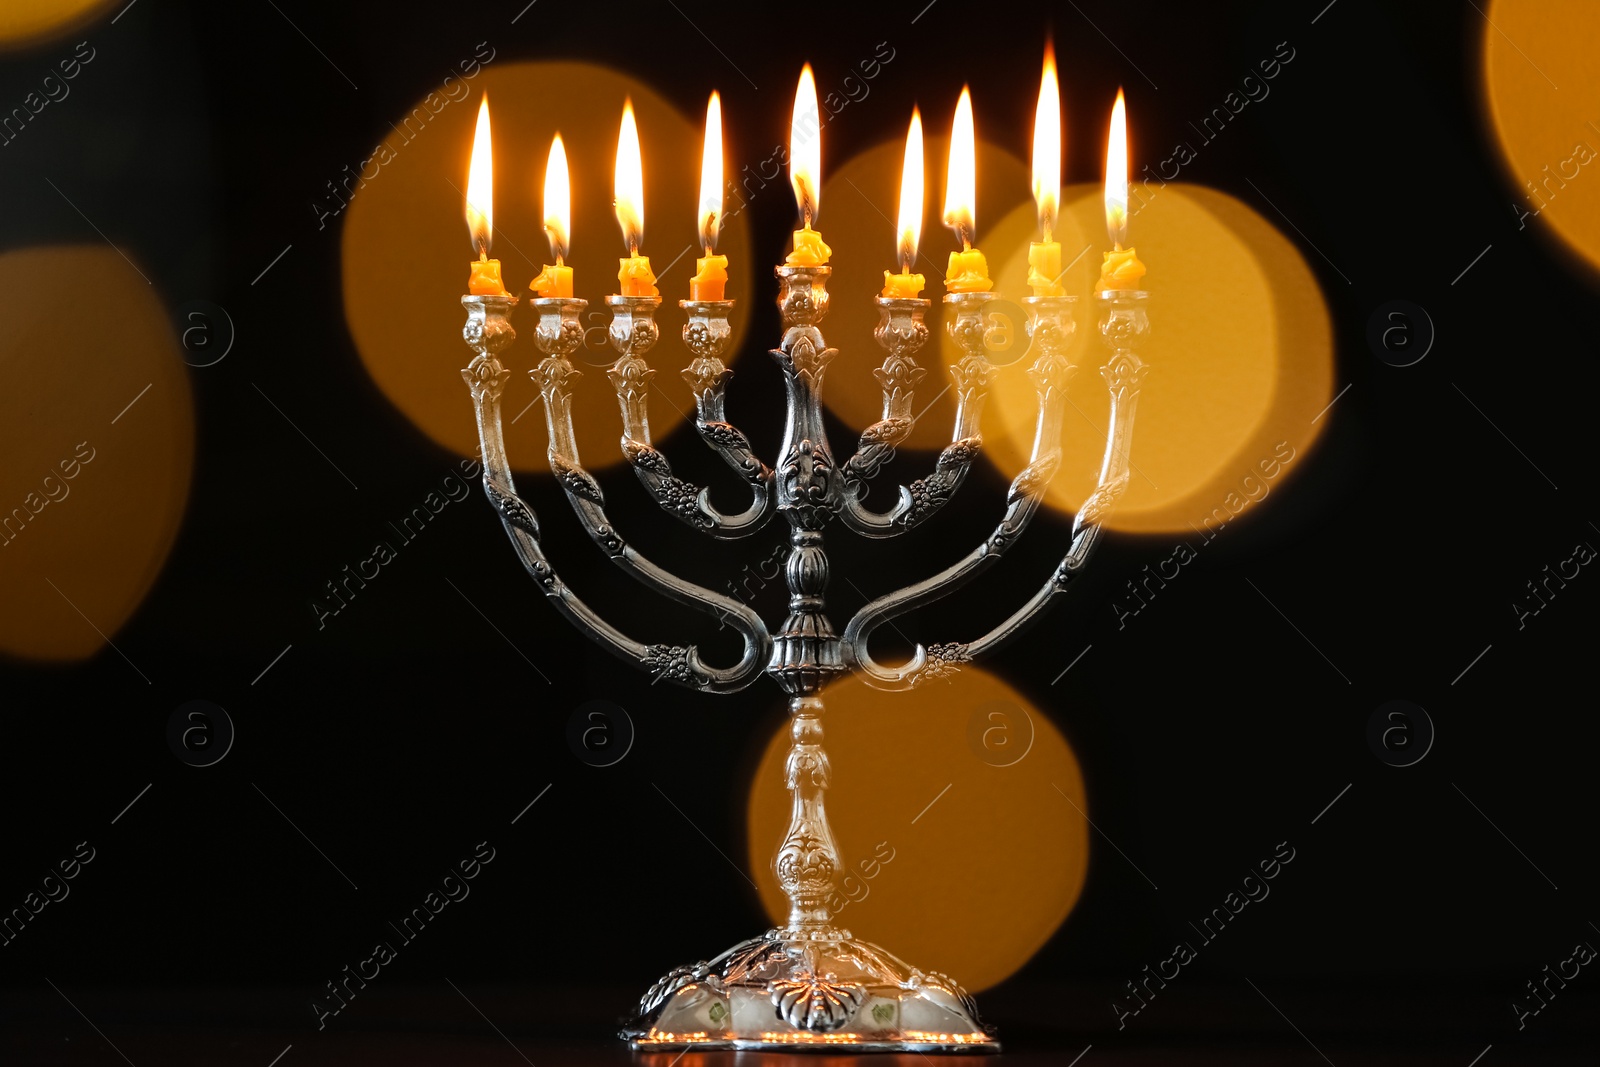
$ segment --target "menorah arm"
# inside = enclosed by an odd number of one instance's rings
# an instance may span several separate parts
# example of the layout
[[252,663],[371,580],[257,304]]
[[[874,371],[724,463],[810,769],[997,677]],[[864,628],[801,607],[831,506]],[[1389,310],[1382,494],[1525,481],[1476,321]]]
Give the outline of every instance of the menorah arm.
[[955,651],[963,646],[916,646],[911,659],[898,666],[887,666],[874,659],[869,650],[870,639],[878,627],[899,616],[944,597],[961,588],[995,564],[1014,541],[1026,530],[1060,461],[1059,451],[1053,448],[1036,458],[1010,485],[1005,515],[985,541],[956,563],[929,578],[879,598],[862,607],[848,623],[842,636],[844,661],[864,674],[875,687],[893,690],[908,689],[954,669],[946,666],[946,657],[960,656],[951,663],[971,658]]
[[467,297],[463,302],[469,311],[466,340],[478,353],[463,374],[472,393],[483,462],[483,485],[525,567],[561,613],[589,637],[619,657],[648,669],[656,679],[710,692],[732,692],[744,688],[763,673],[773,641],[760,617],[741,603],[673,576],[638,554],[615,534],[604,512],[598,484],[577,465],[566,382],[577,374],[563,352],[572,337],[541,337],[541,348],[553,351],[532,374],[546,401],[552,465],[587,531],[618,565],[651,587],[680,602],[721,616],[742,635],[744,646],[740,661],[728,668],[706,665],[695,645],[642,644],[608,623],[562,582],[541,549],[539,524],[532,508],[517,495],[504,447],[500,399],[508,372],[496,357],[515,337],[507,318],[513,299],[508,297]]
[[1133,348],[1149,334],[1145,292],[1108,290],[1097,295],[1105,307],[1099,330],[1112,351],[1112,358],[1100,370],[1110,392],[1110,411],[1106,445],[1097,486],[1075,515],[1068,550],[1043,586],[1019,609],[993,629],[968,644],[939,649],[946,658],[946,674],[961,660],[969,660],[1003,646],[1020,634],[1068,591],[1070,584],[1087,563],[1102,534],[1103,523],[1129,483],[1132,427],[1146,367]]
[[759,614],[743,603],[676,576],[639,553],[620,536],[605,513],[603,495],[597,481],[573,459],[552,450],[548,456],[552,467],[585,531],[616,565],[646,586],[680,603],[716,615],[744,637],[744,652],[739,662],[731,668],[719,669],[703,666],[694,647],[652,646],[644,664],[656,676],[714,692],[731,692],[744,688],[764,671],[771,654],[772,638]]
[[875,628],[891,619],[955,591],[993,565],[1006,545],[1019,536],[1032,516],[1054,470],[1055,452],[1044,452],[1045,443],[1056,439],[1065,385],[1073,370],[1061,355],[1071,329],[1069,304],[1049,302],[1065,298],[1032,298],[1030,332],[1045,351],[1030,372],[1039,388],[1040,412],[1031,465],[1012,483],[1006,518],[986,542],[959,562],[929,579],[875,600],[862,608],[844,630],[844,658],[881,688],[904,689],[956,672],[959,666],[1012,640],[1061,595],[1085,565],[1099,539],[1103,521],[1128,484],[1132,428],[1145,367],[1132,347],[1149,332],[1143,292],[1109,292],[1098,296],[1106,310],[1099,329],[1114,353],[1101,372],[1111,394],[1107,441],[1096,488],[1076,514],[1067,552],[1046,583],[1020,608],[999,625],[971,642],[917,646],[910,660],[894,668],[875,662],[866,648]]
[[741,513],[725,514],[709,503],[709,491],[676,476],[667,458],[652,444],[648,418],[648,390],[655,373],[643,357],[654,345],[659,332],[653,317],[660,302],[658,297],[608,296],[613,315],[608,334],[620,356],[607,373],[619,401],[623,423],[622,451],[641,483],[663,509],[687,524],[723,540],[747,536],[763,526],[775,511],[771,470],[755,458],[746,437],[723,419],[722,394],[725,381],[731,374],[718,357],[729,336],[728,312],[733,301],[682,301],[691,317],[684,329],[684,341],[697,357],[683,374],[695,390],[699,433],[748,484],[752,496],[749,504]]
[[913,390],[927,373],[913,359],[929,334],[923,319],[930,302],[923,299],[878,297],[881,319],[873,334],[886,353],[882,366],[874,372],[883,390],[883,417],[862,432],[856,451],[842,466],[843,484],[839,514],[845,525],[869,539],[893,537],[919,525],[941,509],[959,489],[980,449],[979,418],[994,368],[987,358],[983,310],[992,294],[957,294],[946,298],[957,311],[949,330],[967,354],[950,370],[957,393],[957,409],[951,442],[941,453],[931,475],[898,487],[898,501],[881,513],[864,505],[868,483],[894,455],[897,447],[911,434],[917,418],[912,414]]

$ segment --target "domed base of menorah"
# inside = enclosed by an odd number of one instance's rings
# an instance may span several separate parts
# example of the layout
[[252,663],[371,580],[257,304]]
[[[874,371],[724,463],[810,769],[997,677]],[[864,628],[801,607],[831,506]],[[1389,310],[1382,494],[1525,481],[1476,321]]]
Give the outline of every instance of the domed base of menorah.
[[999,1052],[999,1043],[980,1021],[973,1000],[949,977],[912,968],[877,946],[853,938],[849,931],[829,927],[818,929],[775,929],[731,948],[713,960],[673,969],[641,998],[638,1018],[619,1034],[636,1050],[745,1050],[848,1049],[854,1051]]

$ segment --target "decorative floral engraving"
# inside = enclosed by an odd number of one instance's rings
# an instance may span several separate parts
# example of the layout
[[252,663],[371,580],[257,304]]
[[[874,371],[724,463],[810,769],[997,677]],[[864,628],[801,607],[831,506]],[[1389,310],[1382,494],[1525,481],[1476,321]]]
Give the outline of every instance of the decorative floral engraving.
[[789,507],[800,509],[825,509],[829,507],[832,460],[825,447],[819,447],[809,439],[802,439],[789,453],[780,471],[785,491],[785,498],[793,502]]
[[527,533],[537,541],[541,535],[537,521],[531,510],[514,494],[504,491],[494,481],[486,479],[484,483],[487,495],[495,508],[513,525]]
[[819,745],[797,745],[790,749],[786,762],[786,784],[791,790],[798,789],[803,783],[820,790],[828,787],[831,774],[831,767],[825,752]]
[[699,424],[699,432],[704,439],[716,448],[727,450],[736,450],[748,452],[750,448],[749,441],[743,433],[731,424],[724,422],[707,422]]
[[704,356],[694,360],[681,374],[697,396],[710,392],[719,392],[733,372],[718,358]]
[[564,356],[553,356],[541,360],[539,364],[529,372],[530,378],[548,403],[553,396],[565,395],[569,390],[569,384],[582,376],[581,372],[574,368]]
[[549,461],[554,472],[566,491],[600,506],[604,505],[603,493],[595,479],[584,470],[558,455],[550,455]]
[[839,982],[830,975],[803,974],[794,979],[776,980],[769,984],[768,992],[778,1018],[799,1029],[822,1032],[837,1030],[850,1021],[865,999],[865,989],[861,985]]
[[1109,513],[1129,482],[1129,475],[1124,471],[1121,475],[1097,487],[1080,509],[1075,521],[1079,528],[1093,524],[1098,524]]
[[481,400],[485,398],[498,398],[510,373],[500,362],[491,355],[479,355],[470,362],[469,366],[461,371],[462,377],[469,387],[475,400]]
[[649,647],[644,658],[644,665],[652,676],[652,684],[665,680],[683,683],[692,683],[697,679],[690,660],[692,647],[657,644]]
[[681,989],[691,985],[704,984],[719,993],[725,992],[721,977],[715,972],[707,961],[700,961],[691,965],[675,967],[650,987],[640,1000],[640,1015],[648,1014]]
[[1042,403],[1047,404],[1053,401],[1067,386],[1076,373],[1077,368],[1063,356],[1057,353],[1048,352],[1035,361],[1028,372],[1036,387],[1036,391]]
[[645,398],[650,383],[656,373],[643,359],[630,355],[619,359],[615,365],[607,371],[607,375],[618,395],[628,401],[636,402]]
[[981,437],[974,436],[953,443],[945,448],[941,454],[934,473],[925,478],[916,480],[908,488],[913,505],[897,521],[909,528],[923,522],[949,500],[981,446]]
[[1130,352],[1119,352],[1100,371],[1114,397],[1120,400],[1139,389],[1147,369],[1139,357]]
[[1037,497],[1042,495],[1055,473],[1059,464],[1059,453],[1049,452],[1040,459],[1023,470],[1014,480],[1008,493],[1008,503],[1013,503],[1024,497]]
[[927,662],[914,678],[912,684],[914,688],[935,680],[947,679],[959,672],[961,664],[971,662],[972,657],[967,645],[958,642],[929,645],[926,651]]
[[636,468],[663,476],[669,476],[673,473],[669,462],[655,447],[630,438],[625,438],[622,443],[625,458]]
[[535,329],[535,343],[541,352],[565,358],[583,344],[584,330],[574,310],[568,318],[559,311],[554,313],[543,312]]
[[874,339],[894,357],[910,356],[922,348],[928,338],[928,329],[920,319],[911,319],[909,312],[904,319],[892,313],[874,329]]
[[837,354],[837,349],[820,347],[821,337],[815,330],[802,332],[794,341],[785,354],[796,375],[807,383],[813,391],[820,391],[825,370],[827,366]]

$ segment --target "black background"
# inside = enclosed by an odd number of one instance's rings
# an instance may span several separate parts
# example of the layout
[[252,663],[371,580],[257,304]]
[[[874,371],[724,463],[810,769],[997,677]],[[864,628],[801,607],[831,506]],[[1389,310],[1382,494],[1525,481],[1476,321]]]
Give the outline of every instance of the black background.
[[[198,403],[197,471],[185,524],[158,585],[115,640],[151,681],[109,649],[74,668],[5,664],[0,905],[8,910],[81,839],[99,851],[72,891],[0,953],[12,1005],[61,988],[273,986],[265,1004],[315,1030],[305,1002],[481,839],[499,851],[467,906],[402,954],[393,979],[455,996],[442,982],[614,985],[617,1013],[660,972],[765,927],[751,889],[698,830],[740,860],[744,802],[757,754],[784,714],[772,686],[717,700],[647,683],[562,624],[523,575],[480,494],[447,510],[386,577],[319,632],[309,600],[458,461],[421,438],[364,375],[342,319],[337,233],[317,230],[310,203],[458,60],[487,39],[497,60],[579,58],[632,69],[692,116],[714,86],[743,145],[783,141],[794,72],[809,58],[822,80],[888,40],[897,59],[826,132],[832,161],[897,134],[913,102],[948,99],[970,80],[984,134],[1026,153],[1041,37],[1054,29],[1069,113],[1094,115],[1120,84],[1138,97],[1140,142],[1170,145],[1284,40],[1297,51],[1267,100],[1246,110],[1182,176],[1241,197],[1295,240],[1321,283],[1336,331],[1338,401],[1295,473],[1123,633],[1108,605],[1127,578],[1171,552],[1172,538],[1112,535],[1068,603],[991,665],[1050,713],[1081,759],[1097,825],[1155,879],[1159,893],[1095,835],[1087,890],[1063,930],[991,1001],[1029,1026],[1064,1025],[1028,993],[1062,982],[1102,986],[1069,1025],[1108,1028],[1110,989],[1154,961],[1276,841],[1298,848],[1293,884],[1197,965],[1208,987],[1241,991],[1227,1025],[1285,1031],[1244,978],[1340,1028],[1405,1030],[1408,1007],[1439,1000],[1427,1030],[1463,1054],[1520,1040],[1509,1003],[1580,940],[1600,941],[1593,835],[1592,580],[1581,577],[1521,632],[1511,606],[1528,580],[1600,536],[1590,494],[1594,281],[1535,226],[1520,231],[1479,88],[1485,19],[1472,5],[1344,0],[1247,5],[933,3],[839,5],[585,4],[507,0],[459,6],[141,1],[54,42],[0,58],[0,100],[20,99],[71,41],[90,39],[99,54],[59,113],[0,152],[4,247],[98,240],[41,176],[70,173],[78,205],[149,274],[171,307],[202,298],[229,309],[239,335],[224,363],[190,372]],[[690,574],[715,585],[770,551],[779,527],[717,559],[649,512],[624,471],[609,474],[615,518],[656,558],[696,560]],[[523,485],[546,516],[549,553],[571,582],[616,612],[639,603],[563,514],[547,481]],[[874,569],[881,588],[926,572],[944,545],[977,537],[992,509],[972,507],[936,537],[913,534],[898,557],[836,537],[835,573]],[[957,636],[961,613],[1032,589],[1058,552],[1067,526],[1047,515],[981,599],[923,613],[912,632]],[[627,760],[603,770],[576,760],[563,737],[570,710],[597,697],[629,708],[638,736]],[[168,714],[191,698],[223,705],[239,730],[233,752],[214,768],[185,767],[166,746]],[[1403,770],[1379,762],[1365,738],[1372,710],[1395,698],[1425,707],[1438,732],[1427,759]],[[1365,340],[1373,310],[1397,298],[1425,307],[1439,336],[1420,365],[1388,367]],[[729,409],[770,456],[776,374],[747,362]],[[1099,179],[1099,123],[1070,122],[1066,181]],[[776,253],[794,219],[786,198],[753,202],[756,247]],[[251,388],[254,380],[361,484],[354,494]],[[1586,1020],[1581,988],[1546,1012],[1545,1040]],[[666,608],[635,628],[656,639],[685,625]],[[753,337],[775,336],[776,313],[753,300]],[[964,492],[995,502],[1004,484],[980,472]],[[1089,642],[1095,650],[1055,688],[1049,682]],[[48,1025],[88,1032],[57,1002]],[[836,582],[837,619],[861,599]],[[465,357],[455,336],[441,336],[440,359]],[[257,284],[250,282],[288,242],[294,249]],[[261,794],[307,831],[327,863]]]

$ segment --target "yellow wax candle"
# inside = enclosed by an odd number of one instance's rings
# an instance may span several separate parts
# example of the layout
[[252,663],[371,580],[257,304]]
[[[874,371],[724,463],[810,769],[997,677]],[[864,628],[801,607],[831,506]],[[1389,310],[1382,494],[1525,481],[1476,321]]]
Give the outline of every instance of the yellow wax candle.
[[573,271],[571,267],[559,262],[554,265],[544,265],[540,273],[530,282],[530,289],[534,290],[540,298],[572,298],[574,294]]
[[918,298],[925,285],[924,275],[909,273],[894,274],[884,270],[884,286],[880,295],[887,298]]
[[690,299],[697,301],[720,301],[724,299],[725,285],[728,279],[727,267],[728,261],[725,255],[709,254],[697,260],[697,273],[690,281]]
[[1057,297],[1065,295],[1065,288],[1060,284],[1061,266],[1061,246],[1057,241],[1047,241],[1030,243],[1028,256],[1029,270],[1027,281],[1035,297]]
[[1096,286],[1097,291],[1110,290],[1128,290],[1140,288],[1140,280],[1146,272],[1146,267],[1137,257],[1134,248],[1123,249],[1119,246],[1116,250],[1104,253],[1101,276]]
[[793,232],[794,242],[794,249],[786,258],[786,264],[792,266],[816,267],[827,263],[831,254],[831,248],[823,242],[820,232],[812,229],[808,224],[801,230]]
[[501,265],[499,260],[480,256],[480,260],[472,261],[469,282],[469,294],[479,296],[507,296],[501,277]]
[[620,268],[618,274],[621,295],[634,297],[659,295],[648,256],[633,255],[619,259]]
[[969,246],[961,252],[950,252],[945,283],[947,291],[953,293],[986,292],[993,288],[993,280],[989,277],[986,259],[982,252]]

